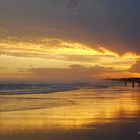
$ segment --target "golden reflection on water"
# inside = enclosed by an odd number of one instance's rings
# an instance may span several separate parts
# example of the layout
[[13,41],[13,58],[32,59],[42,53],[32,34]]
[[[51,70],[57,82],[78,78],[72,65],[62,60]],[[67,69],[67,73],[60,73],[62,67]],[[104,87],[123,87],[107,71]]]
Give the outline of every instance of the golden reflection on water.
[[133,120],[133,119],[137,118],[140,112],[140,105],[139,100],[140,98],[139,91],[127,90],[122,91],[108,90],[100,90],[87,89],[83,90],[79,90],[63,92],[59,93],[47,94],[37,94],[15,95],[0,95],[0,134],[8,133],[31,132],[40,131],[44,131],[44,132],[48,131],[63,130],[86,129],[90,129],[90,125],[95,127],[101,124],[105,124],[111,122],[124,121],[127,119]]

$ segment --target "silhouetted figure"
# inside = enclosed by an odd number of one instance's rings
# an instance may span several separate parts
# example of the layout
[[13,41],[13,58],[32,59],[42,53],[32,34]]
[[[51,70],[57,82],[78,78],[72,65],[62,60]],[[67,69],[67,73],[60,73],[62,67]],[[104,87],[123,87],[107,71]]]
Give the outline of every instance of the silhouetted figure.
[[132,86],[134,89],[135,85],[135,82],[132,82]]

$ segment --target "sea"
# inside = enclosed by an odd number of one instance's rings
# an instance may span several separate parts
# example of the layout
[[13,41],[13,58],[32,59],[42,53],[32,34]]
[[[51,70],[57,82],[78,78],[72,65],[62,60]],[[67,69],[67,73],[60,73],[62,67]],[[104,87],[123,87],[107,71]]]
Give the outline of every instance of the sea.
[[114,83],[110,82],[94,83],[75,82],[71,83],[0,83],[0,140],[67,140],[140,140],[140,87],[136,86],[135,88],[130,85],[126,88],[123,83]]

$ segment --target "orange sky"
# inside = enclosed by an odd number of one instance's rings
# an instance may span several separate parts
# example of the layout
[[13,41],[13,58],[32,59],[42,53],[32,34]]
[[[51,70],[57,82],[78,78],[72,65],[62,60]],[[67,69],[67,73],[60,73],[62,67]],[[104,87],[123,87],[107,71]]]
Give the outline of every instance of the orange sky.
[[139,15],[140,11],[140,1],[132,0],[125,1],[119,0],[110,0],[106,1],[98,0],[27,0],[0,0],[0,10],[1,8],[0,17],[0,78],[2,82],[3,80],[10,81],[16,80],[35,81],[91,81],[97,79],[112,77],[140,77],[140,48],[139,50],[140,42],[140,27],[139,29],[140,21]]
[[140,57],[138,54],[131,52],[127,52],[120,56],[118,53],[111,50],[107,49],[107,46],[103,46],[101,45],[95,46],[96,49],[94,49],[94,44],[91,46],[86,45],[79,42],[74,42],[69,40],[65,40],[53,38],[47,38],[47,37],[35,39],[27,40],[23,40],[17,37],[13,38],[14,37],[8,37],[10,38],[0,40],[0,78],[3,80],[24,80],[31,81],[29,80],[36,81],[91,81],[97,79],[112,77],[139,77],[140,75],[139,71],[132,70],[135,66]]

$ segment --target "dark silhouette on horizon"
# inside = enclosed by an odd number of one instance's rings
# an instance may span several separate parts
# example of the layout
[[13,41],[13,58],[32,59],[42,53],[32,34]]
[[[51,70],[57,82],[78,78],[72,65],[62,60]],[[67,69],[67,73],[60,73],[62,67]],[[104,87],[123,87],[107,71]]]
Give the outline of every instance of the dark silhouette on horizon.
[[128,86],[128,83],[132,84],[132,87],[135,87],[136,83],[140,88],[140,78],[111,78],[107,80],[116,81],[124,82],[126,87]]

